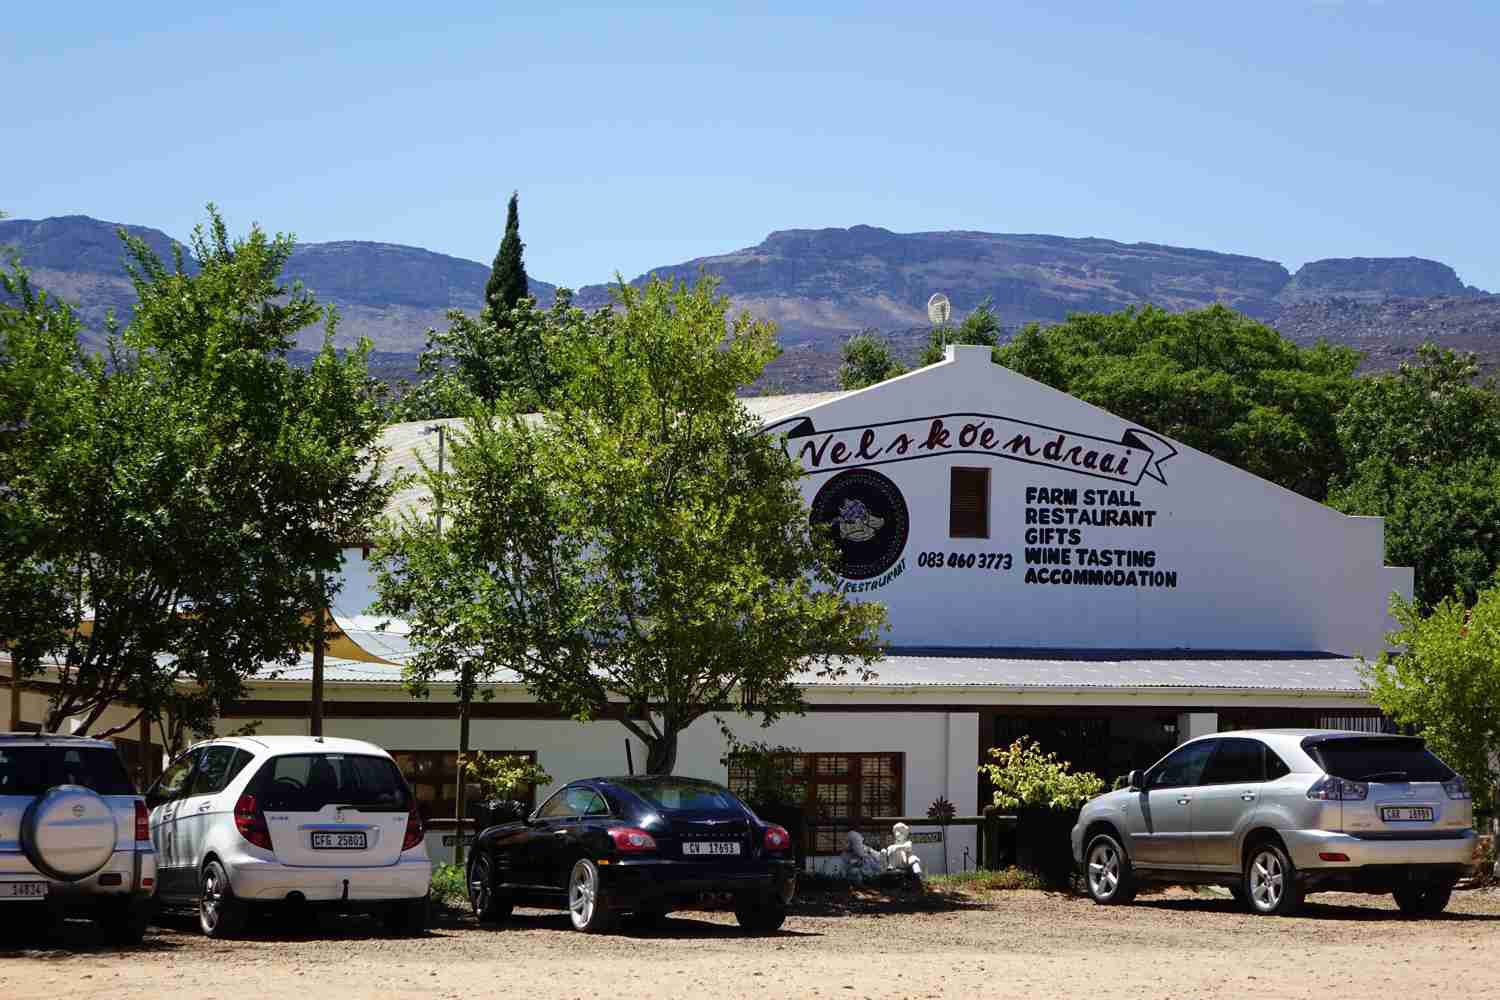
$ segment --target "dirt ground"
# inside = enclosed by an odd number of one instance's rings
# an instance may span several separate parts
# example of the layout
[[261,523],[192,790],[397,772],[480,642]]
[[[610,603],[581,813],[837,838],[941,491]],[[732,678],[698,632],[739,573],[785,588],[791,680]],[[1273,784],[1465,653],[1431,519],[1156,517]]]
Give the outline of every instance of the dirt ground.
[[1028,890],[943,899],[926,911],[877,914],[811,906],[813,913],[790,918],[781,934],[763,938],[742,937],[729,914],[706,912],[675,913],[661,928],[593,938],[572,931],[563,914],[521,910],[510,924],[491,929],[449,914],[423,939],[385,938],[363,917],[326,916],[312,926],[289,930],[284,921],[262,921],[247,939],[217,944],[203,939],[190,919],[169,918],[140,948],[118,951],[99,944],[90,924],[70,922],[59,945],[20,951],[0,940],[0,996],[9,1000],[72,997],[307,997],[359,1000],[396,997],[686,997],[725,1000],[744,997],[1239,997],[1500,996],[1500,891],[1462,891],[1440,919],[1403,920],[1387,897],[1317,894],[1298,918],[1259,918],[1240,911],[1229,899],[1172,889],[1125,908],[1101,908],[1083,899]]

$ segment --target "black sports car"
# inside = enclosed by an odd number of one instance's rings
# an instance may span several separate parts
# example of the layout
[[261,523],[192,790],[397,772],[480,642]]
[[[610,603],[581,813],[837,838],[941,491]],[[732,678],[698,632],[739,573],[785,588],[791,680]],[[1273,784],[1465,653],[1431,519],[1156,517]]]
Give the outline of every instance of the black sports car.
[[467,877],[471,905],[480,921],[504,921],[516,905],[568,908],[575,928],[596,933],[610,929],[625,911],[648,923],[704,893],[732,893],[738,922],[747,930],[767,933],[781,927],[797,881],[791,839],[785,828],[763,822],[729,790],[710,782],[668,775],[580,779],[563,787],[524,820],[489,827],[478,835],[469,859]]

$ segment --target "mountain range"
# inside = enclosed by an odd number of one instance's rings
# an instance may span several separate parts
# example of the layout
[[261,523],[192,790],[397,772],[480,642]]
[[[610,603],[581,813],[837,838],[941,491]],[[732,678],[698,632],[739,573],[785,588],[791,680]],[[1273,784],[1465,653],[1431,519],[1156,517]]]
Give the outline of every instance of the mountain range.
[[[958,319],[988,297],[1005,327],[1060,321],[1073,311],[1106,312],[1151,303],[1175,311],[1222,303],[1269,323],[1300,343],[1325,338],[1366,350],[1370,368],[1390,367],[1426,338],[1480,353],[1488,368],[1500,361],[1500,297],[1464,284],[1449,265],[1420,258],[1336,258],[1309,262],[1293,273],[1276,261],[1206,250],[1088,238],[956,231],[900,234],[868,225],[848,228],[776,231],[755,247],[656,268],[650,273],[693,280],[701,271],[719,275],[734,304],[777,323],[786,352],[769,377],[787,390],[832,387],[840,342],[860,329],[875,328],[891,334],[899,347],[913,351],[927,324],[926,299],[937,290],[950,296]],[[339,342],[366,336],[397,362],[421,350],[428,327],[442,326],[448,309],[478,310],[490,266],[410,246],[356,241],[298,244],[284,275],[340,309]],[[127,320],[134,299],[117,230],[124,229],[169,259],[175,240],[156,229],[67,215],[39,220],[0,220],[0,244],[15,247],[37,283],[75,305],[92,336],[101,337],[107,313]],[[578,288],[575,301],[587,307],[608,303],[608,285]],[[557,286],[532,278],[531,292],[548,304]],[[308,329],[298,346],[314,347],[322,332]]]

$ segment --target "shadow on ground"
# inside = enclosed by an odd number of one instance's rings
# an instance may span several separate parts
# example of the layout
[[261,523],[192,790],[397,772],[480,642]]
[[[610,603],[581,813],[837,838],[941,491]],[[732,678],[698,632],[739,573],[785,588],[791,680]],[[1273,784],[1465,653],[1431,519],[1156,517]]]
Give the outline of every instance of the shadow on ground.
[[[1371,904],[1320,902],[1316,896],[1310,896],[1296,916],[1301,919],[1373,922],[1409,922],[1414,920],[1452,922],[1473,922],[1500,923],[1500,914],[1480,914],[1449,910],[1435,916],[1409,917],[1394,908],[1374,905],[1374,901],[1386,897],[1370,896]],[[1134,905],[1159,910],[1189,913],[1218,913],[1254,916],[1234,899],[1199,897],[1201,898],[1138,899]]]

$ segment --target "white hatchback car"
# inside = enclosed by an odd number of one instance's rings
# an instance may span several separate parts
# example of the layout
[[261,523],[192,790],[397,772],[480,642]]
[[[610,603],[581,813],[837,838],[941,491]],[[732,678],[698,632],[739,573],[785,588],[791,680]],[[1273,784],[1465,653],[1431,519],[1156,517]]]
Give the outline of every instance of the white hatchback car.
[[172,763],[147,793],[151,835],[158,855],[158,897],[163,905],[195,905],[203,932],[212,937],[231,937],[243,927],[250,906],[285,903],[380,913],[393,932],[421,934],[427,927],[431,866],[414,797],[390,755],[373,744],[350,739],[289,736],[219,738],[195,745]]

